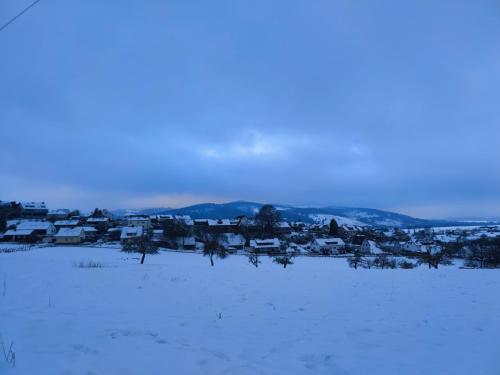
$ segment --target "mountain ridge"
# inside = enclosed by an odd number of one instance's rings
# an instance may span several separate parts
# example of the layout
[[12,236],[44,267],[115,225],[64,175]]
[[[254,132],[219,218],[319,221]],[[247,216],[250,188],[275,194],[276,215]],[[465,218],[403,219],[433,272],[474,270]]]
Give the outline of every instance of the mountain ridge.
[[[450,220],[422,219],[390,211],[376,209],[339,206],[309,207],[301,207],[285,204],[273,204],[280,212],[284,220],[291,221],[302,221],[308,223],[319,222],[323,223],[327,220],[328,216],[345,218],[350,220],[356,225],[360,224],[375,227],[427,227],[464,225],[464,222]],[[179,208],[154,208],[131,210],[124,209],[112,211],[116,216],[123,216],[123,212],[150,215],[162,214],[181,215],[188,215],[195,219],[220,218],[235,218],[239,216],[246,216],[253,217],[264,204],[250,201],[235,201],[224,203],[202,203]]]

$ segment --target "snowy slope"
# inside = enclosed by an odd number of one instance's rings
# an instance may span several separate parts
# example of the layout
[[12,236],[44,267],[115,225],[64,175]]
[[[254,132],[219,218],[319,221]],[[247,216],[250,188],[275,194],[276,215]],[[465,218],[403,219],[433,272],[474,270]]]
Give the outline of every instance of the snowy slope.
[[[412,270],[356,270],[348,268],[344,259],[298,257],[286,270],[264,258],[260,268],[252,267],[244,256],[232,256],[209,267],[209,260],[197,254],[169,253],[148,257],[142,267],[137,260],[114,249],[73,248],[55,247],[20,253],[0,254],[0,302],[0,332],[5,342],[13,341],[18,360],[15,370],[0,365],[0,373],[9,375],[112,374],[165,374],[188,375],[225,374],[252,375],[256,374],[279,375],[326,374],[374,375],[469,374],[491,375],[500,373],[498,350],[500,300],[493,291],[500,287],[500,273],[493,270],[461,270],[453,266],[430,271],[424,267]],[[100,262],[105,268],[79,268],[72,266],[82,260]]]
[[342,226],[361,227],[368,226],[368,224],[362,222],[351,218],[334,215],[326,214],[310,214],[309,216],[315,224],[325,225],[329,225],[332,219],[335,219],[338,225]]

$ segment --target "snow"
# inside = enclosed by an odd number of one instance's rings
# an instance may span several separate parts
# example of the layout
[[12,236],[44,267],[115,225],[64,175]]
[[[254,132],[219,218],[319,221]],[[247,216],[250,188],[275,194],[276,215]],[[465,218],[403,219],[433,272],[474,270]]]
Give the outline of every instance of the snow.
[[79,220],[58,220],[54,222],[55,227],[56,226],[76,226],[79,224]]
[[375,241],[369,240],[368,240],[370,251],[371,254],[380,255],[378,254],[383,254],[385,253],[378,245]]
[[[137,259],[116,249],[84,247],[50,247],[0,255],[0,332],[6,344],[13,340],[17,361],[16,368],[11,368],[0,361],[0,373],[8,375],[31,374],[168,374],[185,375],[210,374],[275,375],[322,374],[363,375],[472,374],[491,375],[500,373],[498,350],[500,300],[495,292],[500,286],[500,273],[496,270],[466,270],[453,266],[432,270],[422,267],[411,270],[369,270],[348,268],[345,259],[331,258],[297,257],[286,269],[263,256],[257,269],[243,256],[231,256],[210,267],[208,259],[199,254],[166,252],[147,257],[144,266]],[[98,262],[103,268],[82,268],[75,266],[81,262]]]
[[335,245],[344,246],[345,244],[343,240],[339,238],[316,238],[314,241],[320,246],[324,246]]
[[143,228],[142,226],[139,226],[135,227],[122,227],[121,230],[120,240],[125,240],[131,238],[139,237],[142,236],[143,232]]
[[30,235],[35,231],[32,229],[18,229],[14,230],[9,230],[4,233],[4,236],[25,236]]
[[338,225],[341,226],[347,225],[350,226],[355,226],[366,227],[370,225],[351,218],[333,215],[327,214],[310,214],[309,216],[315,224],[329,225],[331,220],[335,219]]
[[60,228],[58,232],[53,236],[55,237],[77,237],[82,236],[83,228],[81,227],[76,227],[74,228]]
[[20,202],[22,208],[26,210],[34,209],[38,210],[43,209],[47,209],[46,203],[44,202]]
[[17,225],[16,229],[19,230],[49,230],[53,229],[53,225],[51,222],[43,221],[24,221]]

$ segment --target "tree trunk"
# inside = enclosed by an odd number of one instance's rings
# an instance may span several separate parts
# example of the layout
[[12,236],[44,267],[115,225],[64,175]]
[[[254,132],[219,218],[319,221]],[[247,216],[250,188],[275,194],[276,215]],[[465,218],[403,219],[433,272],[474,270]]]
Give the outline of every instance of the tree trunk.
[[141,264],[143,264],[145,259],[146,254],[146,250],[143,250],[143,252],[141,260]]
[[210,258],[211,266],[214,266],[213,255],[214,254],[210,254]]

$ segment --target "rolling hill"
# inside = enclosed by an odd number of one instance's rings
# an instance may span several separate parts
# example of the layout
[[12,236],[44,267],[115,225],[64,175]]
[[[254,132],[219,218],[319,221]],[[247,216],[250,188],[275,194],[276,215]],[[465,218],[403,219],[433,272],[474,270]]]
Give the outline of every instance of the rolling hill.
[[[463,223],[447,220],[430,220],[415,218],[410,216],[388,211],[368,208],[336,207],[337,206],[317,207],[297,207],[289,205],[274,204],[281,213],[283,218],[288,221],[301,221],[309,223],[325,223],[334,217],[342,225],[370,226],[381,227],[423,227],[463,225]],[[152,208],[141,210],[117,210],[113,213],[118,216],[123,216],[123,213],[127,213],[134,212],[138,214],[145,214],[149,215],[160,214],[171,214],[188,215],[194,218],[234,218],[244,215],[252,218],[262,205],[256,202],[236,201],[232,202],[219,204],[211,203],[204,203],[176,209],[168,208]]]

